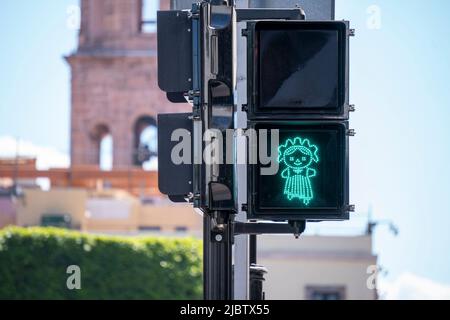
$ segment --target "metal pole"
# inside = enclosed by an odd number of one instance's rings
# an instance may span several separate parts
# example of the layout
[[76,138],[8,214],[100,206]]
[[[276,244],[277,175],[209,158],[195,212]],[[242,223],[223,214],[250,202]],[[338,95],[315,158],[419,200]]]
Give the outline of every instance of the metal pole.
[[[235,115],[235,129],[247,129],[247,114],[242,110],[242,106],[247,104],[247,82],[246,78],[247,62],[247,52],[246,39],[241,36],[242,30],[246,28],[246,23],[239,22],[237,25],[236,39],[237,53],[236,65],[237,75],[235,102],[237,109]],[[240,235],[236,235],[234,241],[234,300],[249,300],[250,267],[249,254],[249,237],[245,234]],[[242,205],[247,203],[247,168],[245,159],[247,144],[245,137],[237,135],[236,140],[236,169],[235,178],[237,189],[237,203],[238,213],[236,216],[236,222],[247,223],[247,215],[245,211],[242,211]],[[249,0],[235,0],[236,8],[242,9],[249,8]]]
[[211,263],[210,258],[210,248],[211,244],[210,237],[210,217],[206,214],[204,214],[203,221],[203,288],[204,300],[209,300],[212,295],[211,291],[210,282],[211,275],[210,274],[211,267],[210,266]]
[[204,300],[232,300],[232,254],[232,231],[230,227],[230,221],[226,218],[223,222],[224,229],[221,241],[217,241],[220,239],[213,239],[214,229],[213,225],[215,220],[211,215],[205,213],[204,218]]
[[250,260],[250,265],[255,264],[257,264],[257,235],[251,235],[249,236],[249,240],[250,256],[249,254]]
[[[205,192],[209,195],[206,200],[209,204],[210,211],[204,213],[204,299],[209,300],[233,300],[232,265],[232,244],[234,239],[232,224],[234,212],[230,212],[231,208],[226,210],[212,209],[213,197],[212,193]],[[222,1],[216,1],[210,0],[209,4],[203,1],[200,5],[200,40],[199,52],[202,58],[197,70],[201,80],[201,95],[200,114],[204,131],[210,129],[212,125],[210,118],[213,106],[209,94],[209,81],[217,78],[218,74],[211,71],[214,62],[225,60],[232,60],[229,55],[234,55],[234,45],[227,52],[211,50],[212,39],[219,39],[234,42],[234,33],[228,38],[218,30],[209,27],[213,18],[217,20],[217,15],[213,16],[211,4],[222,5]],[[209,183],[216,182],[221,173],[221,168],[219,164],[205,165],[205,188],[209,188]],[[233,79],[233,69],[227,69],[218,76]],[[231,15],[234,19],[234,10],[231,10]],[[218,126],[217,130],[225,130]],[[227,26],[234,32],[232,26]],[[199,140],[199,145],[203,144]]]

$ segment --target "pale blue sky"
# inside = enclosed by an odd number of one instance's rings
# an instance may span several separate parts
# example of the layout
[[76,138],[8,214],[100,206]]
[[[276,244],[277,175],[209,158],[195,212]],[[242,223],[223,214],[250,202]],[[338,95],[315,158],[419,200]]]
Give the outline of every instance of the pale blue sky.
[[[361,211],[373,204],[375,217],[393,219],[401,227],[398,239],[381,230],[376,234],[376,248],[380,255],[380,262],[394,275],[408,271],[450,284],[450,234],[448,230],[450,223],[450,210],[448,204],[450,193],[450,126],[446,123],[450,113],[450,92],[448,82],[450,70],[450,23],[447,14],[450,8],[450,2],[443,0],[422,1],[418,0],[381,0],[377,1],[353,0],[337,0],[337,18],[350,20],[357,31],[357,37],[352,39],[351,64],[351,101],[357,105],[358,112],[352,116],[351,126],[359,132],[352,142],[351,158],[352,170],[352,200]],[[381,9],[381,30],[367,29],[367,8],[374,3]]]
[[[447,16],[450,9],[449,0],[337,0],[337,18],[351,20],[353,27],[357,29],[357,36],[351,40],[351,99],[358,111],[352,115],[351,126],[357,130],[357,136],[352,139],[351,150],[352,177],[351,181],[352,201],[363,214],[371,204],[376,218],[393,220],[400,227],[400,235],[396,239],[383,228],[376,232],[375,248],[380,257],[380,263],[390,271],[389,277],[394,278],[407,271],[450,285],[450,232],[450,210],[447,203],[450,196],[450,127],[446,122],[450,115],[450,92],[448,82],[450,71],[450,21]],[[69,153],[70,76],[68,67],[62,57],[70,53],[76,46],[76,31],[67,26],[69,5],[78,4],[76,0],[41,1],[7,0],[2,2],[0,13],[0,34],[2,41],[0,56],[0,136],[15,136],[38,145],[53,147],[65,153]],[[381,9],[381,29],[369,29],[366,24],[369,17],[367,10],[373,4]],[[356,225],[352,222],[331,225],[336,229]],[[364,219],[354,218],[357,223]]]

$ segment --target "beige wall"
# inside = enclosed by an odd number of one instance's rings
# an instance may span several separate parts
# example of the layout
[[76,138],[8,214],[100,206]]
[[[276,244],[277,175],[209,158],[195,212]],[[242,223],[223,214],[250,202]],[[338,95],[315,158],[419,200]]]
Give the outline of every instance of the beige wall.
[[72,225],[77,228],[81,227],[85,211],[85,204],[87,197],[87,193],[85,190],[77,189],[54,189],[48,192],[37,189],[24,189],[24,193],[23,197],[19,198],[17,202],[17,224],[20,226],[35,226],[40,225],[42,215],[49,214],[66,214],[71,216],[72,220]]
[[291,300],[306,300],[306,288],[310,286],[317,287],[345,287],[345,299],[356,300],[371,300],[376,299],[376,291],[368,289],[366,284],[369,277],[366,270],[369,266],[377,264],[377,258],[372,253],[371,238],[363,236],[359,237],[333,237],[305,236],[297,240],[290,236],[265,236],[259,237],[258,248],[258,263],[269,269],[264,286],[267,299],[274,300],[284,299]]
[[139,225],[143,227],[162,226],[162,231],[174,231],[178,227],[186,227],[191,231],[202,231],[202,219],[200,215],[196,213],[191,205],[186,205],[182,204],[172,205],[151,206],[142,206],[140,211],[139,220]]
[[24,196],[17,201],[17,225],[22,226],[37,226],[41,224],[41,219],[44,214],[66,214],[71,216],[75,228],[90,232],[132,232],[151,227],[158,227],[163,231],[173,232],[179,227],[187,228],[190,233],[202,231],[202,220],[199,214],[195,213],[191,205],[171,204],[164,201],[153,205],[142,205],[137,198],[123,191],[111,190],[99,192],[89,193],[81,189],[53,189],[47,192],[37,189],[24,189]]
[[93,231],[97,232],[106,231],[124,231],[126,232],[135,231],[139,228],[138,219],[140,212],[140,202],[134,197],[122,193],[117,196],[101,197],[89,197],[86,202],[86,217],[82,227],[83,231]]

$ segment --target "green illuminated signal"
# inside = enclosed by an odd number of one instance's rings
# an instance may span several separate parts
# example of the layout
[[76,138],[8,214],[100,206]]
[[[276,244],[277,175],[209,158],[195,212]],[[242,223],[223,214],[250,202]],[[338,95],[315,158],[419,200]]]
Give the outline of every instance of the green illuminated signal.
[[304,205],[308,206],[311,201],[314,197],[314,194],[310,178],[316,177],[317,171],[310,167],[319,162],[318,149],[316,145],[310,143],[309,139],[303,139],[300,137],[295,137],[287,140],[284,145],[279,146],[279,156],[278,160],[280,164],[283,164],[287,167],[281,172],[281,177],[286,180],[284,190],[284,194],[290,202],[296,199],[303,201]]

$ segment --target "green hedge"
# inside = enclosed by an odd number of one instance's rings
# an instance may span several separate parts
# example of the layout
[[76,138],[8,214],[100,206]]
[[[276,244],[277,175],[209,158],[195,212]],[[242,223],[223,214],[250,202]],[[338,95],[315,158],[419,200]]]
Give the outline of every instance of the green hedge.
[[[0,299],[200,299],[202,294],[201,245],[200,241],[191,239],[147,238],[133,238],[98,236],[52,228],[14,228],[0,230]],[[65,273],[70,265],[79,265],[81,272],[81,290],[69,290],[66,283],[71,274]]]

